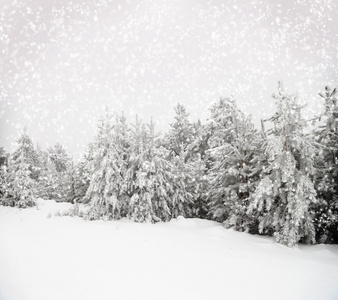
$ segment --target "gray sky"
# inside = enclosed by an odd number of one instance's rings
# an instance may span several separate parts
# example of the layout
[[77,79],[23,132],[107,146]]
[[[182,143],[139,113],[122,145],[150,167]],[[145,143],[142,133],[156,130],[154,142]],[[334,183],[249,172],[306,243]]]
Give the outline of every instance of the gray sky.
[[61,143],[76,157],[92,139],[97,130],[97,123],[107,104],[112,111],[124,111],[130,122],[137,113],[146,123],[152,115],[159,131],[164,132],[173,118],[175,105],[179,102],[186,106],[193,120],[200,118],[204,121],[209,115],[208,108],[222,96],[235,95],[242,110],[252,115],[257,126],[260,119],[273,111],[272,93],[276,91],[278,80],[282,80],[287,91],[297,91],[302,101],[308,104],[306,111],[308,116],[322,109],[320,98],[315,95],[328,84],[338,86],[338,0],[231,1],[211,0],[138,0],[124,1],[94,0],[88,1],[48,0],[0,0],[0,146],[4,146],[7,151],[12,151],[15,140],[25,125],[33,140],[44,148],[57,142]]

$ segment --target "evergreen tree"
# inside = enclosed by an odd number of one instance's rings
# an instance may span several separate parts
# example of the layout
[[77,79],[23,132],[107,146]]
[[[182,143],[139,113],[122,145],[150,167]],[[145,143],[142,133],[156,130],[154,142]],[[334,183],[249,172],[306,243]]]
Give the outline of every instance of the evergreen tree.
[[196,215],[194,204],[193,192],[198,189],[195,182],[194,173],[194,164],[190,160],[186,162],[186,154],[182,149],[181,152],[172,159],[170,166],[170,173],[169,175],[171,181],[166,184],[171,185],[170,199],[172,203],[171,206],[171,216],[176,219],[179,216],[188,217],[192,217]]
[[315,242],[315,231],[312,221],[312,217],[309,210],[310,204],[315,202],[316,192],[311,178],[314,172],[313,161],[315,153],[315,149],[313,140],[304,134],[305,121],[301,118],[301,109],[296,95],[287,95],[280,84],[278,94],[273,96],[277,106],[277,111],[274,116],[270,118],[274,126],[272,132],[272,136],[267,139],[266,147],[264,151],[268,156],[268,166],[263,172],[259,183],[252,197],[252,200],[249,206],[248,213],[254,212],[259,213],[259,232],[274,234],[276,238],[277,242],[290,246],[292,246],[299,241],[306,242]]
[[0,146],[0,168],[1,166],[5,166],[7,165],[8,155],[2,146],[1,148]]
[[6,181],[7,177],[8,159],[8,155],[3,148],[4,147],[0,147],[0,202],[2,198],[5,197],[6,193],[8,193],[7,180]]
[[112,123],[112,117],[107,110],[106,115],[99,127],[99,132],[94,145],[93,158],[88,167],[91,173],[90,183],[83,201],[88,202],[91,207],[87,217],[90,219],[97,219],[101,218],[108,219],[118,219],[126,215],[126,208],[128,200],[127,188],[124,182],[124,179],[129,157],[129,130],[124,116],[116,116],[115,123]]
[[41,167],[40,174],[39,183],[37,188],[39,197],[46,199],[54,200],[58,202],[66,202],[71,201],[72,181],[72,160],[65,149],[61,144],[57,143],[54,147],[50,147],[46,152],[41,150],[39,152],[40,161]]
[[54,165],[55,167],[56,172],[61,173],[66,172],[71,164],[71,159],[68,154],[66,150],[64,148],[60,143],[55,143],[54,147],[50,147],[48,150],[49,158]]
[[194,131],[193,124],[189,120],[189,115],[186,111],[186,108],[182,104],[178,104],[175,108],[175,122],[170,125],[171,129],[166,135],[164,139],[166,148],[170,151],[172,157],[179,156],[182,152],[186,151],[189,144],[193,141],[194,137]]
[[239,230],[252,230],[255,224],[255,220],[247,215],[248,201],[249,196],[253,189],[251,174],[253,167],[251,163],[254,151],[254,141],[257,137],[256,132],[250,118],[246,117],[237,107],[236,102],[232,99],[221,99],[219,103],[213,106],[211,111],[215,129],[214,134],[211,140],[214,147],[209,151],[212,162],[212,167],[209,173],[209,178],[211,185],[209,197],[210,199],[210,212],[213,218],[219,221],[225,221],[226,226],[233,226]]
[[91,163],[93,159],[93,151],[94,149],[93,144],[89,144],[88,148],[84,156],[83,160],[78,163],[75,168],[74,175],[74,196],[72,200],[72,202],[74,202],[78,203],[83,202],[90,183],[91,173],[89,170],[89,166]]
[[337,90],[327,86],[324,93],[318,93],[324,101],[324,111],[320,116],[316,118],[317,124],[321,122],[323,124],[316,129],[314,133],[315,138],[319,145],[315,161],[316,163],[315,185],[318,196],[319,202],[313,205],[313,210],[316,215],[315,220],[315,224],[318,242],[333,243],[338,243],[338,157],[338,110],[336,94]]
[[26,164],[28,164],[28,168],[30,172],[30,178],[31,178],[36,181],[38,180],[40,172],[39,167],[39,161],[38,156],[35,149],[32,141],[30,137],[28,136],[26,127],[17,142],[20,146],[18,148],[12,155],[12,159],[15,161],[17,160],[19,156],[23,155]]
[[197,153],[189,163],[191,171],[192,183],[189,190],[192,195],[193,201],[193,212],[192,216],[194,217],[206,219],[209,212],[209,208],[207,198],[207,194],[210,188],[209,185],[209,181],[207,175],[207,170],[205,162],[201,157],[201,153]]
[[149,222],[168,221],[171,216],[170,206],[171,206],[169,194],[171,190],[170,181],[170,172],[169,163],[165,158],[168,154],[163,147],[156,147],[156,138],[154,130],[154,124],[152,123],[147,127],[140,122],[137,117],[136,122],[133,126],[132,137],[131,151],[129,167],[126,178],[127,185],[131,196],[128,217],[135,222]]
[[173,218],[179,215],[186,217],[200,216],[205,215],[206,205],[202,204],[202,188],[201,179],[203,175],[202,166],[203,163],[200,158],[199,149],[195,142],[199,134],[199,130],[202,126],[200,122],[195,123],[191,123],[189,119],[189,115],[183,105],[179,104],[175,107],[175,122],[170,124],[171,128],[164,138],[164,145],[170,152],[168,158],[170,162],[173,188],[174,192],[172,195],[173,206],[171,209]]
[[33,191],[34,187],[34,182],[31,176],[31,172],[30,168],[33,169],[32,164],[32,158],[31,154],[33,153],[34,149],[25,129],[23,133],[17,142],[18,146],[16,150],[10,157],[8,164],[8,170],[7,174],[5,181],[7,183],[7,187],[5,196],[2,200],[2,204],[5,205],[16,206],[22,208],[29,206],[33,206],[35,203],[35,199]]

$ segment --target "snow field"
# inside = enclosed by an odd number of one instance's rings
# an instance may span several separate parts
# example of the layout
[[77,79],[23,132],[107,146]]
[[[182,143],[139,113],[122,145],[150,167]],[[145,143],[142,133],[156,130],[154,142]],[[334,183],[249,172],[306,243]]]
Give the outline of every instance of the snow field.
[[[100,221],[86,221],[77,217],[55,217],[55,212],[69,209],[71,204],[40,200],[37,207],[22,210],[0,206],[0,300],[99,299],[257,299],[331,300],[338,299],[338,245],[297,246],[291,249],[276,243],[273,239],[224,229],[221,224],[206,220],[177,218],[167,223],[147,224],[134,223],[126,220],[104,222]],[[48,218],[49,211],[52,216]]]

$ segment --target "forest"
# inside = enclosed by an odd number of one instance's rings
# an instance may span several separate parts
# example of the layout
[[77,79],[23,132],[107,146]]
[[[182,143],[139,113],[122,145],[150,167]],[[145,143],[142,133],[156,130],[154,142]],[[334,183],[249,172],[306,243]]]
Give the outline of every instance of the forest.
[[[261,121],[261,128],[257,129],[249,117],[239,109],[235,99],[230,97],[221,99],[210,107],[209,118],[204,122],[190,122],[188,108],[179,103],[175,108],[175,116],[168,131],[162,135],[157,133],[154,122],[144,123],[138,118],[129,122],[123,113],[106,111],[98,123],[97,134],[80,161],[76,164],[60,142],[45,150],[34,144],[25,128],[17,142],[15,151],[8,153],[0,147],[0,205],[22,208],[34,206],[37,198],[74,203],[68,214],[82,217],[88,220],[114,220],[125,218],[137,222],[165,222],[178,217],[208,219],[223,223],[225,227],[253,234],[273,236],[277,242],[291,247],[298,243],[338,243],[338,123],[337,90],[327,86],[317,97],[322,104],[322,112],[310,120],[304,119],[297,94],[287,94],[280,83],[278,90],[272,97],[275,103],[275,114]],[[89,209],[83,212],[78,204],[88,205]]]

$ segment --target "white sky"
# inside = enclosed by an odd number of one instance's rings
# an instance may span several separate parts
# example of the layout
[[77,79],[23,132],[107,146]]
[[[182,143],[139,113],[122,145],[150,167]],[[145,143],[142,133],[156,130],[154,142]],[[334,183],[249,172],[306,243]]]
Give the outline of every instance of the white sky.
[[309,116],[322,108],[320,98],[315,95],[328,84],[338,86],[338,0],[229,1],[213,0],[138,0],[124,1],[94,0],[88,1],[48,0],[0,0],[0,146],[4,146],[7,151],[13,151],[13,143],[23,127],[27,126],[29,135],[44,148],[57,142],[61,143],[75,156],[82,152],[87,143],[92,141],[97,129],[96,125],[107,104],[112,111],[124,111],[130,122],[137,113],[146,123],[152,115],[163,133],[173,119],[175,105],[179,102],[186,106],[193,120],[200,118],[204,121],[209,115],[208,108],[222,96],[234,95],[245,112],[252,114],[257,127],[260,119],[273,111],[272,93],[276,91],[278,80],[282,80],[287,91],[298,91],[300,98],[308,104],[307,112]]

